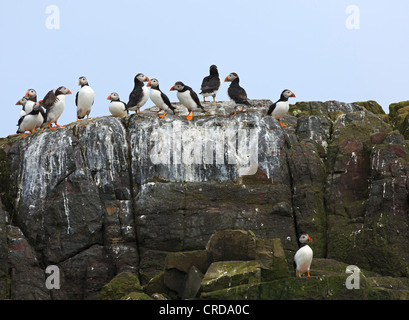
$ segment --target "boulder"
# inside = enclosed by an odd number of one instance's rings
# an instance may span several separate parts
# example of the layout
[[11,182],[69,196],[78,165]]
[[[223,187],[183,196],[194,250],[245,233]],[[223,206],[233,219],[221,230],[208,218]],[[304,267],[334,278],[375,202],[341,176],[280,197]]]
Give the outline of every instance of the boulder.
[[[137,275],[128,272],[124,272],[115,276],[110,282],[103,286],[101,290],[98,295],[98,300],[129,300],[128,297],[132,292],[133,299],[132,297],[131,300],[135,300],[133,298],[140,297],[139,293],[142,294],[142,288],[139,281]],[[135,292],[139,292],[138,296]],[[141,299],[136,299],[137,300]]]

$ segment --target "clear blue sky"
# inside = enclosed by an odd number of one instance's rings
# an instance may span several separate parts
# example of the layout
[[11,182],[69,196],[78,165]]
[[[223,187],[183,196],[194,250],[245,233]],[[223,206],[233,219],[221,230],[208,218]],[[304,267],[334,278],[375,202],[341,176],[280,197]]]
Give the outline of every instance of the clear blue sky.
[[[190,0],[122,1],[108,1],[16,0],[3,3],[0,13],[0,29],[2,44],[0,56],[0,105],[4,114],[0,117],[0,138],[15,133],[20,109],[15,104],[30,87],[36,89],[41,99],[50,90],[65,84],[74,94],[67,97],[67,106],[58,124],[66,124],[76,120],[75,94],[78,90],[78,76],[86,76],[97,95],[90,117],[109,115],[107,96],[115,90],[126,103],[133,86],[133,78],[139,72],[158,79],[161,87],[173,101],[177,101],[175,92],[169,92],[170,87],[179,79],[199,92],[201,83],[211,64],[216,64],[223,79],[231,72],[237,72],[250,99],[276,99],[284,88],[292,89],[297,97],[292,102],[317,100],[321,101],[336,100],[347,102],[377,100],[388,113],[390,103],[409,99],[409,0],[371,0],[330,1],[326,0],[290,0],[284,1],[262,0],[220,0],[194,1]],[[345,24],[350,15],[345,11],[352,4],[359,9],[359,29],[348,29]],[[51,4],[59,8],[59,29],[49,29],[46,24],[51,15],[45,11]],[[216,100],[228,100],[224,82]],[[145,107],[154,105],[149,101]]]

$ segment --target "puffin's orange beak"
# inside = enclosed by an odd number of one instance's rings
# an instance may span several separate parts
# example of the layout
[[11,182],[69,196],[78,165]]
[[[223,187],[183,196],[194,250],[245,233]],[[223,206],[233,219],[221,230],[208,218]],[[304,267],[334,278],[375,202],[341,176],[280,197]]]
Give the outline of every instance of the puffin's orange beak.
[[81,80],[79,80],[78,85],[81,85]]
[[151,87],[151,82],[149,81],[147,85],[147,87]]
[[21,105],[20,99],[16,104],[17,105]]
[[170,90],[171,91],[175,90],[174,89],[174,86],[172,86]]
[[308,236],[310,242],[312,242],[312,240],[310,236]]
[[144,82],[145,80],[145,82],[149,82],[150,80],[146,75],[145,78]]
[[[296,98],[294,97],[296,97],[294,93],[293,93],[292,97]],[[312,240],[311,239],[311,241],[312,241]]]
[[25,97],[29,97],[29,92],[27,91],[25,95]]
[[67,90],[67,94],[72,94],[72,93],[68,88]]
[[228,77],[229,76],[227,76],[224,81],[225,82],[229,82]]
[[110,94],[107,98],[107,100],[111,100],[111,96]]

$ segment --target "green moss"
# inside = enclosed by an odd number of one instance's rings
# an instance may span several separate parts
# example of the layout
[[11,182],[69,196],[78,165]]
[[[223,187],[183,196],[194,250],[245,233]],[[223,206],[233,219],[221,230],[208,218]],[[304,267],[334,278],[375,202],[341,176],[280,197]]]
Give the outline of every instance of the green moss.
[[218,290],[224,288],[232,287],[245,284],[251,284],[259,282],[261,281],[260,264],[256,261],[224,261],[220,262],[216,262],[211,265],[206,273],[201,286],[203,291],[206,292]]
[[118,300],[128,294],[132,292],[141,292],[142,290],[138,277],[134,274],[126,272],[123,272],[114,277],[111,281],[102,288],[97,298],[100,300]]
[[364,107],[367,110],[372,112],[372,113],[381,115],[385,114],[385,112],[381,106],[375,101],[371,100],[363,102],[354,102],[354,104]]

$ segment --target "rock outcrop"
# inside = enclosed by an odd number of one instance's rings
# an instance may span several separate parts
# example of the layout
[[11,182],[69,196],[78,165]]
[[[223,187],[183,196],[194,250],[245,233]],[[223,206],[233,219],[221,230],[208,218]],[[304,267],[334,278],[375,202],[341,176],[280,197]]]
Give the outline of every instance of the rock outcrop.
[[[206,103],[208,112],[204,115],[196,114],[190,123],[182,116],[169,114],[163,120],[151,112],[126,118],[102,117],[76,123],[54,130],[44,130],[24,139],[15,135],[0,140],[0,190],[2,203],[0,210],[0,297],[6,299],[109,299],[109,292],[115,292],[115,299],[184,298],[275,298],[354,298],[353,294],[342,289],[339,296],[333,295],[345,281],[345,265],[355,265],[365,271],[366,290],[354,297],[366,299],[408,297],[409,254],[406,243],[409,237],[408,164],[408,147],[406,133],[394,130],[403,124],[398,118],[386,115],[376,102],[300,102],[290,107],[290,115],[282,119],[288,126],[284,128],[266,114],[270,100],[252,101],[253,107],[231,119],[226,116],[233,110],[228,102]],[[308,232],[313,239],[312,247],[320,272],[313,271],[309,288],[298,291],[300,284],[294,276],[292,261],[301,232]],[[46,268],[51,265],[59,267],[59,289],[46,288]],[[386,283],[388,278],[399,283],[399,293],[380,294],[380,288],[372,283]],[[114,277],[131,281],[130,292],[116,291]],[[341,265],[336,272],[325,269],[332,262]],[[185,111],[178,104],[179,115]]]

